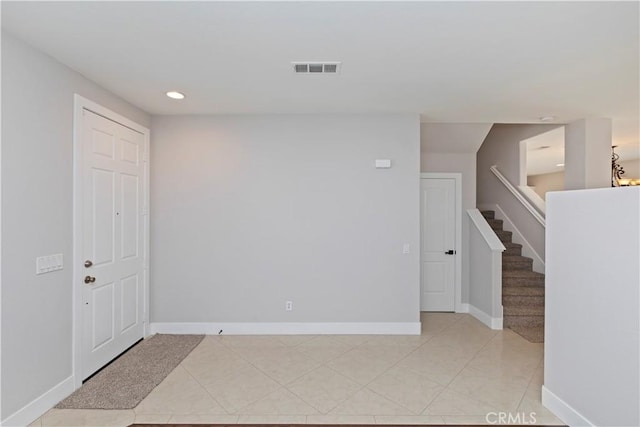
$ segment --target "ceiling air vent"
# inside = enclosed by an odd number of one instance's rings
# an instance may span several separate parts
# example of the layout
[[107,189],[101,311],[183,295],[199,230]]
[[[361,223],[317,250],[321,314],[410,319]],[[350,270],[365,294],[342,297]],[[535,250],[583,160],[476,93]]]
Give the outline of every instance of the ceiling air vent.
[[337,74],[340,70],[341,62],[292,62],[294,72],[297,74]]

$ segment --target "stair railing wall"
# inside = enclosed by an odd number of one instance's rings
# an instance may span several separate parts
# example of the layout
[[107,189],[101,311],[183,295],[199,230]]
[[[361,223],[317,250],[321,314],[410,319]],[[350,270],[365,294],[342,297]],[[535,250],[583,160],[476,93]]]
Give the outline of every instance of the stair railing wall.
[[490,168],[491,171],[498,179],[513,195],[516,199],[543,227],[546,227],[546,221],[544,215],[536,209],[536,207],[513,185],[498,169],[495,165]]
[[535,208],[544,216],[546,221],[546,202],[539,194],[535,192],[534,187],[527,186],[523,185],[524,186],[518,186],[518,190],[526,197],[528,201],[532,203]]
[[502,307],[502,253],[505,247],[491,228],[478,209],[468,209],[470,235],[469,252],[470,275],[473,279],[470,284],[469,297],[469,312],[480,321],[493,329],[502,329],[503,318]]

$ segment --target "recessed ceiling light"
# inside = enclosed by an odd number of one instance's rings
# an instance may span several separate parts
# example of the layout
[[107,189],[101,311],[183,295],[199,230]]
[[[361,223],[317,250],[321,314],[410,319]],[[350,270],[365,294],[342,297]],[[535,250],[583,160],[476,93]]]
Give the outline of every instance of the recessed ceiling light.
[[185,96],[183,93],[175,91],[168,91],[167,93],[166,91],[166,96],[168,96],[170,98],[180,100],[185,98]]
[[550,122],[555,120],[557,118],[554,116],[543,116],[538,119],[542,122]]
[[558,167],[562,167],[566,165],[563,163],[559,163],[555,165]]

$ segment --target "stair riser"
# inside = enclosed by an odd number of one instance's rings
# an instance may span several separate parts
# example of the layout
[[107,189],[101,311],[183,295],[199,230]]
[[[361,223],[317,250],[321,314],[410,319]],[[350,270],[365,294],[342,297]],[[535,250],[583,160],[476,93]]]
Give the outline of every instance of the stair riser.
[[505,251],[504,250],[503,255],[514,256],[521,256],[522,254],[522,249],[517,247],[507,247]]
[[544,298],[545,292],[544,287],[524,286],[503,286],[502,291],[503,298],[506,296],[531,296],[540,297]]
[[[506,295],[505,296],[503,292],[502,302],[504,307],[510,306],[511,307],[540,307],[544,308],[545,300],[543,295]],[[544,311],[541,312],[544,314]]]
[[504,262],[503,260],[502,269],[505,270],[532,270],[532,262],[530,261],[516,261]]
[[495,212],[493,211],[481,211],[481,213],[485,218],[486,219],[494,219],[495,217]]
[[494,231],[502,231],[503,229],[503,220],[489,219],[487,221],[488,223]]
[[533,279],[540,280],[544,282],[544,274],[532,271],[507,271],[503,273],[503,278],[512,279]]
[[544,289],[544,279],[534,278],[507,278],[503,277],[502,284],[503,282],[503,287],[524,287],[522,286],[539,287]]
[[506,327],[514,326],[537,327],[544,327],[544,316],[515,316],[505,315],[503,318],[503,326]]
[[503,315],[506,316],[524,317],[533,316],[539,316],[543,317],[545,309],[544,310],[544,305],[538,306],[518,305],[520,306],[503,306]]
[[500,240],[504,243],[511,243],[512,241],[512,232],[506,231],[496,231],[496,234]]

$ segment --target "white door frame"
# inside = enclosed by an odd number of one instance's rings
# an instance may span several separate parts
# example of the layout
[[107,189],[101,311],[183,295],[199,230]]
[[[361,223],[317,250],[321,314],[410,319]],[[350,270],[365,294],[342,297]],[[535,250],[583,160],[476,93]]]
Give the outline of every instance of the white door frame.
[[[454,270],[455,274],[454,289],[455,296],[454,305],[455,312],[465,312],[462,302],[462,279],[461,259],[463,254],[462,249],[462,189],[462,173],[440,173],[430,172],[420,174],[420,179],[454,179],[455,183],[455,205],[454,209],[455,213],[455,249],[458,256],[454,257]],[[420,252],[420,267],[422,270],[423,260],[423,251],[421,247]],[[422,222],[422,212],[420,212],[420,219]],[[422,288],[422,280],[420,285]]]
[[143,337],[149,336],[149,154],[150,130],[121,115],[114,112],[77,94],[74,94],[73,152],[73,259],[72,263],[73,273],[73,316],[72,363],[74,387],[76,389],[82,385],[82,337],[83,333],[82,316],[82,287],[84,283],[80,280],[83,276],[82,237],[83,214],[81,201],[83,193],[82,188],[83,179],[82,168],[83,160],[82,140],[83,110],[85,109],[143,134],[145,150],[143,159],[145,180],[144,189],[144,205],[142,211],[144,216],[143,239],[144,262],[143,269]]

